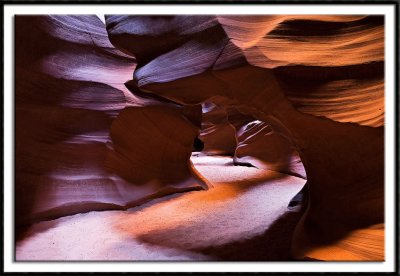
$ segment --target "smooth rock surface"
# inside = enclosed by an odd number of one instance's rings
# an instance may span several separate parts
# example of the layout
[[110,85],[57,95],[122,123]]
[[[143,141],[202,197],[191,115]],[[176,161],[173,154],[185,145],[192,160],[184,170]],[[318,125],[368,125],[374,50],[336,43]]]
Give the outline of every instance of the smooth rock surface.
[[[125,209],[145,202],[149,199],[180,191],[196,190],[207,186],[190,167],[189,159],[194,139],[197,135],[201,124],[201,108],[181,107],[173,103],[135,96],[124,83],[130,79],[137,64],[135,58],[118,50],[110,43],[104,23],[97,16],[80,16],[48,15],[44,16],[16,16],[16,144],[15,220],[18,227],[42,220],[95,210]],[[109,130],[122,121],[125,129],[120,128],[112,135],[133,138],[130,142],[142,149],[143,157],[152,157],[153,164],[144,164],[140,156],[126,153],[129,157],[126,164],[110,172],[110,149],[114,147],[125,148],[121,143],[113,144]],[[175,131],[177,138],[183,138],[183,142],[167,155],[161,148],[170,147],[176,138],[171,136],[169,142],[160,132],[161,127]],[[129,108],[139,110],[131,121],[117,116],[121,111]],[[139,115],[155,109],[163,110],[144,117]],[[122,168],[131,168],[133,164],[137,166],[135,170],[127,172]],[[136,177],[127,177],[127,173],[136,174]],[[176,156],[172,152],[185,152]],[[174,170],[169,167],[171,163],[175,165]],[[167,115],[174,117],[166,121]],[[118,131],[127,131],[126,135]],[[188,134],[183,137],[180,132]],[[183,173],[179,168],[185,168]]]
[[[314,249],[344,239],[350,232],[370,227],[383,222],[383,113],[383,16],[329,16],[307,15],[277,16],[216,16],[212,19],[197,17],[205,26],[188,34],[174,23],[188,18],[180,15],[172,18],[117,18],[107,15],[105,23],[113,22],[108,32],[115,46],[122,49],[126,46],[113,39],[113,29],[129,20],[153,23],[165,33],[177,30],[174,34],[179,42],[161,50],[156,47],[147,50],[152,55],[143,55],[145,61],[140,62],[132,80],[144,92],[154,94],[185,105],[216,101],[226,107],[234,107],[242,113],[269,124],[276,133],[288,139],[298,153],[305,168],[309,187],[308,209],[297,227],[292,250],[295,258],[303,258]],[[369,243],[359,247],[346,249],[359,256],[368,251]],[[140,34],[159,36],[151,28],[142,28]],[[124,36],[137,37],[139,31],[124,29]],[[380,260],[383,254],[370,254],[370,260]],[[141,60],[141,52],[128,47]],[[327,255],[321,254],[317,259],[330,259]]]

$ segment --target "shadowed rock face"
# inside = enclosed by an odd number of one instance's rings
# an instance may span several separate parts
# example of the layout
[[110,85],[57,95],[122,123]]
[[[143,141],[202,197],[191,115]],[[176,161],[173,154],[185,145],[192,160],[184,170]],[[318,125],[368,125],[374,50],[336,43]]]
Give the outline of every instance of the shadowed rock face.
[[253,121],[239,128],[237,135],[238,144],[235,152],[234,161],[237,164],[252,164],[258,168],[271,170],[301,177],[306,179],[305,171],[298,154],[293,148],[293,146],[287,138],[273,131],[267,123],[259,121]]
[[189,159],[197,136],[204,141],[204,153],[233,155],[236,163],[245,163],[307,178],[308,189],[306,210],[294,233],[292,257],[328,260],[383,260],[383,124],[384,120],[383,87],[383,16],[319,16],[313,15],[233,16],[106,16],[106,26],[97,16],[17,16],[15,20],[16,113],[15,162],[16,225],[92,210],[124,209],[170,193],[209,188],[210,184],[197,173]]
[[[200,17],[192,16],[158,17],[106,16],[106,23],[111,42],[117,47],[135,55],[139,63],[131,83],[144,93],[152,93],[184,105],[216,102],[226,108],[235,107],[240,113],[249,115],[265,124],[280,137],[284,137],[299,155],[306,171],[309,195],[307,209],[295,231],[292,253],[295,258],[309,257],[319,259],[331,259],[334,251],[337,259],[379,260],[383,258],[383,233],[379,225],[383,223],[383,39],[383,18],[378,16],[222,16]],[[161,45],[156,42],[170,35],[174,36]]]
[[34,221],[53,218],[93,210],[123,209],[142,203],[148,199],[176,192],[206,188],[206,184],[189,165],[189,159],[194,139],[198,134],[201,122],[201,107],[183,107],[170,102],[162,102],[157,99],[134,96],[123,83],[130,79],[136,66],[136,59],[116,49],[109,41],[105,26],[96,16],[17,16],[15,20],[16,40],[16,95],[16,118],[15,211],[16,225],[20,226]]
[[[229,155],[233,156],[235,152],[237,146],[236,135],[236,130],[230,121],[228,111],[223,107],[221,107],[209,102],[203,104],[202,108],[203,114],[202,130],[200,134],[200,138],[204,141],[205,145],[203,152],[209,155],[217,154],[218,155]],[[244,116],[240,116],[241,119]]]
[[236,108],[226,108],[208,102],[203,105],[203,127],[199,137],[206,143],[202,153],[209,155],[230,155],[234,157],[234,164],[238,165],[253,166],[262,169],[271,170],[306,178],[305,171],[298,154],[294,149],[290,141],[285,137],[275,133],[267,123],[261,121],[257,121],[254,117],[240,113]]
[[[110,133],[113,143],[113,149],[110,153],[107,160],[107,166],[113,172],[122,177],[131,183],[140,184],[144,186],[148,189],[158,190],[167,187],[171,190],[173,188],[177,191],[182,190],[186,190],[198,188],[199,181],[192,164],[188,162],[191,155],[193,143],[199,131],[197,127],[185,118],[180,108],[173,109],[168,106],[150,106],[146,108],[138,107],[129,107],[122,111],[111,126]],[[121,193],[126,195],[127,200],[137,193],[135,185],[132,191],[125,191]],[[203,183],[203,188],[207,188],[207,184]]]

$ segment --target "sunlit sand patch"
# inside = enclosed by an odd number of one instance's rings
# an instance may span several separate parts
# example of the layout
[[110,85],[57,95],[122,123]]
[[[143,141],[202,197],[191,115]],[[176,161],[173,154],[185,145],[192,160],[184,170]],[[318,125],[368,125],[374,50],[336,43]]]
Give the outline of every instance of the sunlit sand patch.
[[[263,235],[273,223],[287,212],[286,206],[290,200],[304,185],[304,179],[249,167],[233,166],[231,157],[201,157],[191,157],[196,169],[214,184],[214,188],[206,191],[197,191],[171,195],[125,211],[90,212],[62,218],[49,222],[42,222],[31,227],[25,238],[17,243],[17,260],[216,260],[221,258],[212,254],[203,254],[204,250],[217,246],[226,247],[224,254],[234,254],[235,247],[230,245],[239,242],[245,242]],[[291,239],[284,235],[281,239]],[[263,247],[268,248],[268,244],[262,244]]]

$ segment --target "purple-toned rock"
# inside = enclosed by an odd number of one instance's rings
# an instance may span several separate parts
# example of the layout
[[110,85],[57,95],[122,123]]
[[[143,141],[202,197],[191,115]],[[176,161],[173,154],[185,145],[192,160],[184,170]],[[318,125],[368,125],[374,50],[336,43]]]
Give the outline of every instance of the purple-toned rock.
[[[299,155],[305,169],[309,188],[308,207],[297,227],[293,242],[293,256],[297,258],[310,257],[329,260],[333,256],[320,249],[329,244],[346,242],[346,236],[352,233],[363,233],[363,242],[359,247],[341,246],[336,256],[353,259],[382,260],[383,239],[370,240],[367,229],[383,222],[383,182],[384,162],[383,124],[384,104],[383,93],[384,21],[382,16],[301,15],[233,16],[191,17],[200,28],[191,28],[186,16],[162,17],[106,16],[107,29],[111,40],[116,47],[134,53],[139,62],[132,81],[144,93],[153,94],[186,105],[215,102],[226,108],[235,107],[240,113],[248,115],[270,126],[274,133],[287,139]],[[121,28],[125,38],[131,37],[139,43],[145,43],[140,37],[152,37],[146,45],[146,52],[117,40]],[[166,34],[174,34],[173,42],[160,48],[157,38],[162,41]],[[128,24],[148,26],[154,24],[156,31],[147,27],[132,30],[122,27]],[[370,254],[369,245],[377,249]],[[184,32],[186,23],[190,32]]]

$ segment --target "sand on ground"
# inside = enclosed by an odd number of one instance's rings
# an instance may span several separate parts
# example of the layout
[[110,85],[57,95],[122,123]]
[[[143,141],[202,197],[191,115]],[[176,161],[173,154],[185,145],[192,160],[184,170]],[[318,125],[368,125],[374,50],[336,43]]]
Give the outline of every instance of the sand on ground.
[[266,261],[289,260],[291,237],[295,226],[301,214],[287,209],[288,202],[305,185],[305,180],[300,178],[252,167],[234,166],[230,157],[214,156],[214,157],[192,155],[192,161],[199,172],[213,184],[214,188],[204,191],[194,191],[167,196],[125,211],[108,211],[83,213],[33,224],[16,244],[16,261],[31,260],[130,260],[213,261],[217,260],[234,261]]

